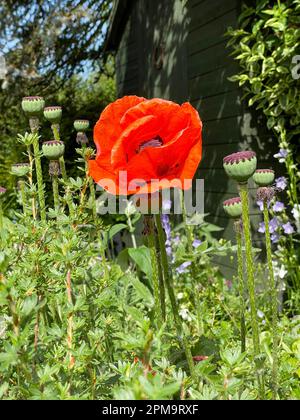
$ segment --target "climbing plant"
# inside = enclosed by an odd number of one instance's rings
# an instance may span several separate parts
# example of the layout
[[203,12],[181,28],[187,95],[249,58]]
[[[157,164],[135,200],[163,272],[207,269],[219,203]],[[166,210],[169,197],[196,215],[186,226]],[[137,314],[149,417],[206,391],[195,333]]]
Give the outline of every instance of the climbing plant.
[[300,98],[298,93],[300,73],[300,0],[291,0],[274,2],[267,0],[260,0],[244,5],[239,20],[239,27],[235,29],[229,28],[228,33],[230,37],[229,44],[233,49],[233,54],[240,65],[240,72],[232,77],[231,81],[238,82],[243,88],[250,107],[254,107],[265,115],[267,127],[274,132],[279,144],[280,152],[277,156],[285,163],[289,179],[288,193],[290,204],[294,206],[299,204],[298,196],[300,152],[299,144],[300,126]]

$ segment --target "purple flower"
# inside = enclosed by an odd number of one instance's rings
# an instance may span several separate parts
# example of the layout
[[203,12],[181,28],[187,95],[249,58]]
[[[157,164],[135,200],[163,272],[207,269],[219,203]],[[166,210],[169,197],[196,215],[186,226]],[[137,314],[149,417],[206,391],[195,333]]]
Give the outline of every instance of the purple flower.
[[279,153],[275,154],[274,157],[275,158],[279,159],[280,164],[281,163],[284,163],[286,158],[288,155],[289,151],[285,149],[281,149],[280,148]]
[[274,232],[271,236],[271,239],[272,243],[278,243],[280,239],[280,238],[279,234],[275,232],[275,234]]
[[162,214],[161,217],[162,224],[166,234],[167,240],[168,241],[172,240],[171,239],[171,228],[169,216],[165,214]]
[[166,243],[165,241],[167,256],[172,257],[171,237],[171,228],[169,216],[166,214],[162,214],[161,217],[162,224],[165,232],[166,234]]
[[278,221],[277,217],[275,217],[271,219],[269,225],[269,229],[271,234],[275,232],[278,228],[280,225]]
[[265,233],[265,224],[264,222],[260,222],[259,225],[258,232],[263,233]]
[[264,204],[262,200],[258,200],[260,201],[257,201],[257,204],[261,212],[262,211],[264,210]]
[[278,201],[277,200],[273,206],[273,210],[275,213],[279,213],[283,211],[285,208],[284,204],[282,202]]
[[172,255],[172,250],[171,246],[166,246],[166,252],[169,257],[172,257],[173,253]]
[[176,271],[178,274],[182,274],[187,272],[188,271],[187,268],[192,264],[191,261],[186,261],[188,262],[185,262],[178,267],[177,267]]
[[197,239],[194,240],[192,246],[193,244],[193,247],[197,249],[202,243],[202,241]]
[[[256,203],[258,206],[261,212],[262,211],[264,210],[264,202],[262,200],[258,200]],[[268,199],[267,205],[268,209],[270,206],[270,202]]]
[[276,188],[281,191],[284,191],[286,189],[287,185],[287,179],[284,177],[280,177],[275,180]]
[[288,235],[293,233],[295,232],[294,228],[290,222],[286,222],[288,223],[282,225],[283,229],[284,229],[284,233]]
[[178,235],[174,237],[173,242],[175,246],[176,244],[176,246],[180,244],[181,240],[179,235]]

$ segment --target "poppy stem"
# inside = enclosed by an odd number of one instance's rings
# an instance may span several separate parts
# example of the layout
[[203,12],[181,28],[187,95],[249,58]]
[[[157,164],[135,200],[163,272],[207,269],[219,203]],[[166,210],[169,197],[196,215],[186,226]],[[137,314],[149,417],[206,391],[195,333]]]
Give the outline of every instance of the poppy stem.
[[41,157],[39,145],[39,138],[38,134],[39,126],[39,119],[36,117],[34,117],[29,119],[31,131],[36,136],[33,136],[33,141],[34,157],[36,172],[38,188],[38,194],[40,209],[40,214],[42,222],[46,221],[46,210],[44,190],[43,176],[41,162]]
[[96,223],[97,217],[97,211],[96,200],[96,196],[94,184],[93,180],[90,176],[89,181],[89,185],[91,201],[92,209],[93,218]]
[[238,271],[238,282],[240,302],[240,322],[241,344],[241,351],[243,354],[246,350],[246,335],[245,312],[245,288],[243,268],[243,262],[242,239],[242,231],[241,220],[239,219],[234,222],[234,229],[236,233],[237,249]]
[[274,274],[272,259],[272,254],[270,233],[269,224],[269,215],[267,201],[264,201],[264,211],[263,209],[265,228],[266,246],[267,256],[269,275],[269,285],[271,296],[272,325],[273,341],[273,350],[272,355],[273,359],[272,370],[272,391],[273,399],[276,401],[278,393],[278,346],[279,342],[278,331],[278,299]]
[[155,315],[158,328],[160,325],[161,327],[163,317],[162,314],[162,310],[160,298],[159,277],[159,270],[156,250],[155,241],[155,226],[154,221],[152,216],[145,216],[147,225],[149,229],[148,236],[148,242],[150,251],[152,271],[152,283],[154,295],[155,309]]
[[25,183],[24,179],[20,179],[18,184],[20,192],[21,200],[23,209],[23,213],[26,217],[27,213],[26,193],[25,188]]
[[[69,369],[72,369],[75,363],[75,360],[73,354],[72,356],[73,344],[73,313],[69,307],[68,321],[67,332],[67,345],[69,352],[69,366],[68,364]],[[72,295],[71,274],[71,270],[70,268],[67,270],[66,285],[68,303],[71,307],[72,303]]]
[[159,284],[160,306],[161,304],[162,317],[164,323],[166,320],[166,299],[165,286],[164,282],[162,266],[161,262],[161,258],[159,242],[157,234],[155,236],[155,240],[156,256],[158,268]]
[[194,364],[191,351],[186,337],[183,330],[183,325],[179,314],[178,305],[175,297],[173,283],[172,272],[170,266],[169,268],[167,253],[166,253],[164,232],[161,221],[161,215],[158,213],[155,217],[156,224],[158,232],[158,237],[161,255],[161,258],[165,282],[168,292],[171,303],[172,309],[175,325],[180,341],[180,345],[183,344],[184,349],[190,373],[193,379],[196,377],[195,372]]
[[[27,149],[28,157],[29,158],[30,170],[28,176],[28,182],[31,189],[32,189],[33,185],[33,170],[34,160],[32,154],[31,145],[29,145]],[[36,220],[36,208],[35,195],[32,193],[31,203],[32,207],[32,215],[34,220]]]
[[[182,191],[180,191],[181,197],[181,204],[183,221],[186,227],[187,237],[188,248],[188,252],[192,254],[193,252],[193,241],[194,239],[193,230],[192,226],[188,223],[187,217],[186,206],[185,207],[184,192]],[[195,269],[194,271],[195,267],[193,262],[192,265],[192,270],[194,273]]]
[[54,207],[56,212],[58,212],[60,207],[59,192],[58,181],[58,177],[57,175],[53,175],[52,178],[53,195],[54,201]]
[[247,183],[238,183],[242,206],[242,214],[245,244],[246,256],[247,278],[250,306],[252,329],[252,333],[254,353],[254,358],[259,389],[259,394],[261,399],[264,399],[264,385],[263,378],[261,374],[261,361],[259,331],[257,316],[257,311],[255,295],[255,288],[253,256],[251,236],[249,212],[249,206],[248,187]]
[[1,238],[2,236],[2,232],[4,224],[3,221],[3,207],[1,197],[0,200],[0,228]]

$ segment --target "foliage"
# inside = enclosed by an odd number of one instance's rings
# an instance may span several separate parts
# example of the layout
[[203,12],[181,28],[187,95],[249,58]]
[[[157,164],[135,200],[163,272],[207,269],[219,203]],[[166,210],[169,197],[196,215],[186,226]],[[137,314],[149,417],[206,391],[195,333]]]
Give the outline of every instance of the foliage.
[[[89,70],[98,68],[103,58],[103,42],[107,27],[107,23],[111,9],[111,0],[105,0],[98,1],[92,0],[53,0],[33,1],[11,1],[1,2],[0,9],[0,37],[4,47],[7,71],[6,84],[13,83],[19,92],[22,85],[26,80],[26,86],[35,86],[36,90],[42,91],[46,88],[48,95],[51,91],[53,81],[61,85],[74,74],[80,72],[86,72],[87,65]],[[27,93],[23,86],[23,93]]]
[[267,128],[272,129],[278,140],[279,147],[288,151],[288,155],[285,161],[290,180],[289,187],[289,196],[291,205],[298,204],[299,182],[299,172],[300,152],[298,139],[300,132],[300,113],[298,89],[299,80],[297,75],[295,59],[300,50],[300,4],[299,0],[293,0],[273,2],[266,0],[258,0],[254,6],[244,6],[240,19],[240,26],[236,29],[229,28],[228,34],[231,38],[229,42],[233,49],[233,53],[241,68],[240,73],[232,77],[231,81],[238,81],[245,91],[245,96],[249,98],[249,106],[254,106],[263,112],[266,117]]
[[[299,186],[300,172],[299,168],[300,158],[299,140],[300,128],[300,107],[298,90],[299,80],[298,62],[300,47],[300,0],[294,0],[271,2],[267,0],[259,0],[247,6],[245,3],[239,19],[240,23],[239,28],[235,29],[230,28],[227,33],[231,38],[229,42],[233,49],[233,53],[241,68],[239,74],[233,76],[231,80],[237,82],[243,87],[249,106],[253,106],[265,114],[267,127],[272,131],[277,139],[280,152],[274,156],[279,162],[284,164],[288,175],[287,194],[289,205],[282,214],[282,223],[277,226],[273,241],[278,243],[276,254],[282,266],[287,268],[290,277],[289,284],[291,288],[298,289],[300,280],[299,265],[300,255],[297,251],[299,242],[299,235],[279,235],[282,224],[289,222],[292,212],[295,224],[299,225]],[[293,299],[297,299],[297,295],[292,297],[288,289],[289,296]],[[274,239],[277,234],[278,240]],[[296,301],[295,307],[299,306]]]
[[[76,167],[74,163],[76,156],[76,133],[73,127],[73,121],[77,118],[83,118],[88,119],[93,122],[97,120],[102,109],[115,98],[115,84],[113,78],[104,74],[99,77],[97,74],[91,74],[86,80],[78,76],[73,76],[70,80],[66,81],[63,89],[47,97],[47,105],[56,105],[58,102],[63,108],[63,119],[60,129],[62,138],[66,145],[66,156],[65,156],[67,168],[71,174],[76,172]],[[2,133],[0,156],[0,185],[4,185],[8,188],[12,188],[14,184],[14,180],[10,175],[10,168],[13,163],[25,161],[24,151],[17,140],[18,128],[16,121],[25,128],[28,124],[19,104],[9,107],[5,110],[5,114],[1,114],[0,119],[0,129]],[[44,139],[52,139],[50,124],[42,126],[42,135]],[[4,92],[2,98],[7,97],[7,92]]]
[[[113,76],[114,71],[112,59],[104,53],[104,42],[108,19],[111,9],[111,0],[87,0],[63,1],[35,0],[33,1],[8,1],[0,3],[0,45],[1,49],[0,62],[0,124],[1,140],[0,163],[0,184],[12,188],[12,180],[9,176],[10,164],[22,161],[22,150],[17,141],[18,128],[15,122],[24,127],[26,123],[20,105],[20,97],[33,95],[36,91],[41,95],[47,95],[47,105],[63,105],[64,121],[61,128],[63,140],[68,144],[67,166],[70,171],[75,154],[75,147],[70,147],[74,143],[73,118],[87,118],[94,122],[99,118],[99,112],[116,97]],[[50,127],[43,132],[44,139],[51,139]]]

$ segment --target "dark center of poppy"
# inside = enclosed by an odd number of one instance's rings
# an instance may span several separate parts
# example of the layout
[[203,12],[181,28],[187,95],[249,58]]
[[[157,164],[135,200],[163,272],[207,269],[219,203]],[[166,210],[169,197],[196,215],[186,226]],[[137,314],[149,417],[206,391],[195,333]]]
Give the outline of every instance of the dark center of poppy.
[[163,144],[163,142],[160,136],[159,135],[155,137],[146,141],[142,142],[139,146],[137,153],[139,153],[146,149],[146,148],[153,147],[161,147]]

